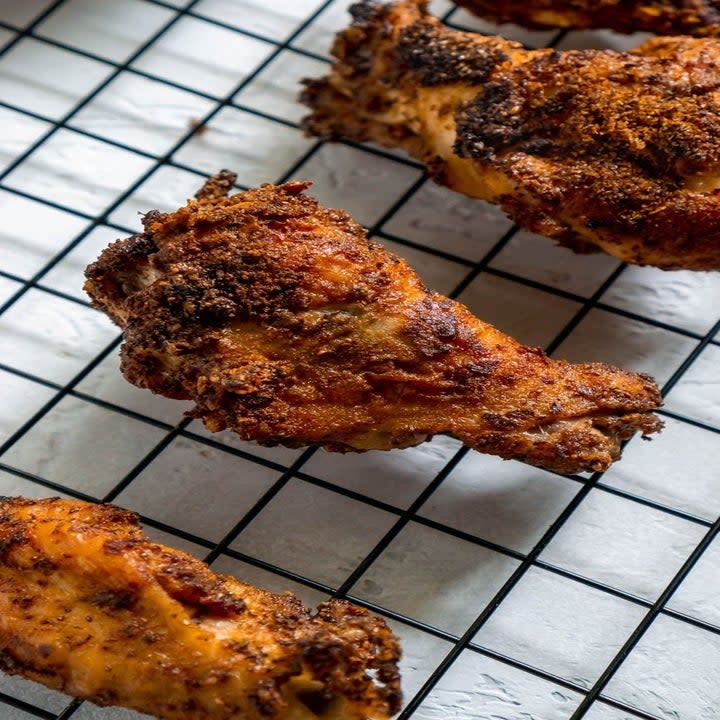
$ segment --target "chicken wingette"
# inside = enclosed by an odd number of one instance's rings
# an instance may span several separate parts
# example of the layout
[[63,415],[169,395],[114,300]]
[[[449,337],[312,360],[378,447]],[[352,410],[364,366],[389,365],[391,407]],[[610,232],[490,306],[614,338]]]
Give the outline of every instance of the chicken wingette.
[[197,199],[171,214],[151,212],[144,217],[145,232],[111,245],[87,271],[86,289],[94,302],[124,329],[121,370],[130,382],[170,397],[193,400],[194,412],[212,432],[229,428],[245,439],[294,447],[315,444],[338,451],[401,448],[417,444],[437,433],[450,433],[478,450],[564,472],[606,468],[620,453],[620,442],[637,432],[650,433],[659,429],[659,420],[649,413],[661,403],[657,387],[649,377],[598,364],[573,364],[548,358],[540,349],[526,347],[474,317],[463,305],[428,290],[405,262],[374,241],[345,212],[324,208],[303,193],[308,182],[263,187],[225,197],[235,177],[225,172],[210,180]]
[[720,270],[720,46],[716,39],[654,38],[630,53],[593,50],[528,50],[513,41],[450,30],[425,12],[425,3],[407,0],[390,4],[366,2],[353,5],[354,24],[337,36],[333,50],[336,60],[327,79],[307,81],[302,98],[313,110],[305,122],[306,131],[327,139],[344,138],[402,148],[425,164],[436,181],[460,192],[498,204],[523,228],[557,239],[562,244],[582,252],[601,250],[630,263],[701,270]]
[[152,542],[144,535],[134,514],[112,506],[57,499],[0,498],[0,669],[99,704],[124,706],[168,720],[359,720],[387,718],[399,710],[398,642],[382,619],[344,601],[325,601],[313,615],[290,593],[277,595],[212,572],[205,564],[180,551]]
[[481,17],[498,23],[511,22],[530,28],[607,28],[623,33],[643,31],[664,35],[684,35],[720,37],[720,2],[716,0],[455,0],[456,4],[467,9]]

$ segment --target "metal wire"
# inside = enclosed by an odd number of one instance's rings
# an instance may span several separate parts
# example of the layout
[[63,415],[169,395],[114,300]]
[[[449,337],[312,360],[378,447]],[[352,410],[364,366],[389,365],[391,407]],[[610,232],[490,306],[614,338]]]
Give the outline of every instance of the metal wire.
[[[309,448],[287,466],[194,432],[188,418],[172,425],[81,391],[77,385],[120,345],[118,336],[66,383],[51,382],[26,368],[20,369],[0,360],[0,369],[52,390],[53,396],[0,446],[0,470],[56,492],[95,502],[115,500],[179,436],[279,472],[278,478],[218,542],[142,515],[143,523],[205,549],[208,563],[223,556],[244,562],[323,593],[349,599],[391,619],[448,643],[449,651],[400,714],[400,720],[409,720],[464,650],[480,654],[583,696],[570,720],[580,720],[595,703],[606,704],[634,717],[657,720],[656,716],[602,695],[607,685],[658,615],[665,615],[712,634],[720,634],[720,628],[666,607],[668,602],[720,530],[720,519],[713,522],[604,483],[602,473],[568,478],[578,487],[573,497],[529,552],[521,552],[423,516],[422,508],[469,451],[461,447],[407,507],[399,507],[323,480],[305,468],[315,451]],[[325,0],[282,41],[203,15],[195,0],[180,8],[160,0],[143,1],[172,11],[172,16],[122,64],[75,46],[43,36],[37,27],[69,0],[56,0],[30,24],[22,28],[0,21],[0,27],[17,34],[0,51],[0,59],[26,37],[108,66],[112,72],[58,120],[0,100],[0,106],[51,124],[49,129],[0,173],[0,189],[88,220],[88,225],[28,279],[0,269],[0,276],[21,285],[0,307],[0,318],[32,288],[83,306],[90,303],[44,283],[42,279],[97,227],[107,227],[129,235],[135,230],[109,221],[110,215],[162,166],[174,167],[204,177],[203,171],[173,159],[176,153],[195,135],[191,128],[166,152],[159,156],[72,125],[74,117],[122,73],[134,74],[212,101],[213,107],[198,123],[207,124],[225,107],[235,108],[280,125],[297,128],[297,124],[273,114],[271,108],[261,111],[235,100],[237,93],[250,84],[280,53],[291,52],[324,62],[325,58],[294,43],[333,1]],[[531,568],[538,568],[646,609],[642,619],[590,689],[476,643],[474,637]],[[513,559],[518,566],[461,636],[403,614],[351,594],[356,583],[411,521]],[[705,535],[657,600],[653,602],[543,561],[540,555],[591,492],[611,494],[705,528]],[[232,543],[292,479],[329,491],[386,512],[395,517],[393,525],[346,577],[334,587],[231,548]],[[96,497],[18,468],[1,458],[22,439],[65,397],[75,398],[133,419],[163,432],[163,437],[102,497]],[[104,210],[96,214],[82,212],[42,196],[20,190],[4,182],[7,176],[35,153],[61,128],[152,160],[151,166]],[[185,16],[267,43],[273,50],[222,98],[141,70],[132,65]],[[606,304],[600,299],[626,269],[620,264],[588,298],[493,267],[491,263],[516,234],[517,227],[510,228],[476,263],[446,251],[428,247],[388,231],[384,226],[428,181],[423,174],[369,229],[371,234],[455,263],[467,271],[450,295],[457,298],[480,274],[491,275],[573,301],[580,308],[548,344],[545,350],[554,352],[592,310],[598,309],[663,330],[695,342],[694,347],[663,387],[664,395],[673,389],[707,345],[718,345],[719,321],[705,335]],[[83,703],[73,701],[57,714],[1,692],[0,701],[36,717],[48,720],[69,720]],[[361,152],[373,154],[419,170],[418,163],[375,148],[346,143]],[[279,182],[289,178],[323,146],[318,141],[278,178],[267,178]],[[720,428],[669,410],[662,410],[664,416],[716,434]],[[454,9],[443,18],[452,24]],[[554,45],[564,36],[557,34]]]

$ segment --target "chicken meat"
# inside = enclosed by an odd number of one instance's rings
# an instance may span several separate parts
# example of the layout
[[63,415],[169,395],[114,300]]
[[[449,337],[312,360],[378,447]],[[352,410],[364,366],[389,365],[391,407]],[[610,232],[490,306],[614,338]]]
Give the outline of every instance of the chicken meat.
[[456,4],[488,20],[498,23],[512,22],[529,28],[607,28],[623,33],[643,31],[664,35],[688,35],[708,37],[720,37],[720,2],[716,0],[455,0]]
[[384,720],[399,710],[398,642],[383,620],[342,600],[327,601],[313,614],[290,593],[277,595],[212,572],[205,564],[180,551],[153,542],[144,535],[134,514],[109,505],[57,499],[0,498],[0,669],[102,705],[120,705],[168,720]]
[[720,48],[717,39],[655,38],[629,53],[606,50],[528,50],[511,41],[448,29],[427,13],[424,2],[405,0],[389,4],[363,2],[352,6],[354,24],[337,35],[333,50],[336,60],[327,78],[307,81],[301,98],[313,111],[303,124],[307,132],[329,140],[343,138],[401,148],[424,163],[435,181],[470,196],[496,203],[522,228],[557,239],[559,243],[581,252],[602,250],[626,262],[669,268],[720,270]]
[[645,434],[658,430],[661,422],[650,412],[660,405],[660,393],[651,378],[598,363],[575,364],[549,358],[538,348],[525,347],[472,315],[463,305],[428,290],[408,264],[373,240],[343,211],[324,208],[304,194],[308,181],[260,188],[225,196],[235,177],[224,172],[209,181],[197,198],[173,213],[149,212],[144,218],[144,232],[111,245],[87,271],[86,289],[93,301],[124,329],[121,370],[130,382],[166,396],[195,401],[193,413],[212,431],[231,429],[247,440],[290,446],[317,445],[336,451],[402,448],[420,443],[439,433],[449,433],[480,451],[521,460],[561,472],[604,469],[619,456],[621,441],[639,431]]

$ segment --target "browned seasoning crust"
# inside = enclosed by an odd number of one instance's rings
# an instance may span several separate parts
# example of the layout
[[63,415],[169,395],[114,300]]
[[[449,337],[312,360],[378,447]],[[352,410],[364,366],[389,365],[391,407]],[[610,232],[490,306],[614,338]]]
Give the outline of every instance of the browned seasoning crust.
[[0,669],[103,705],[122,705],[169,720],[358,720],[387,718],[399,710],[398,642],[382,619],[344,601],[327,601],[313,614],[290,593],[277,595],[212,572],[205,564],[184,553],[151,541],[144,535],[134,514],[112,506],[57,499],[0,498]]
[[710,37],[720,37],[720,2],[716,0],[455,0],[456,4],[488,20],[498,23],[512,22],[529,28],[607,28],[622,33],[644,31],[664,35],[688,35]]
[[718,43],[715,39],[661,38],[650,40],[631,53],[595,50],[557,51],[547,49],[530,51],[511,41],[450,30],[426,13],[424,3],[407,0],[387,5],[367,1],[353,6],[353,26],[338,34],[332,51],[337,59],[327,79],[307,81],[303,101],[313,109],[304,126],[308,132],[327,139],[346,138],[402,148],[425,163],[436,181],[462,193],[497,203],[523,228],[549,236],[578,251],[603,250],[629,263],[701,270],[720,270],[720,75]]
[[661,425],[650,413],[661,401],[653,379],[600,364],[574,365],[548,358],[539,349],[525,347],[471,315],[464,306],[428,290],[407,264],[375,242],[343,211],[324,208],[303,193],[310,183],[296,182],[221,197],[233,180],[227,173],[210,181],[199,197],[172,214],[149,213],[144,219],[145,233],[112,244],[87,271],[86,289],[95,303],[123,327],[122,371],[130,382],[167,396],[194,400],[194,413],[213,431],[229,428],[247,440],[291,446],[317,444],[338,451],[396,448],[417,444],[438,433],[450,433],[478,450],[564,472],[605,468],[620,455],[620,441],[638,432],[652,433]]

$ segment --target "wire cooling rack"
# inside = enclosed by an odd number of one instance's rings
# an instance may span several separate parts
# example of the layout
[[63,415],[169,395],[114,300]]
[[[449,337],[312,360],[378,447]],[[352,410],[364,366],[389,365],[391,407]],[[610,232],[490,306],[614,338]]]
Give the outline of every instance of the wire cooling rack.
[[[720,717],[720,617],[718,519],[720,512],[720,349],[718,341],[719,276],[627,267],[606,256],[578,256],[517,229],[495,208],[451,194],[428,181],[420,166],[400,154],[350,143],[325,144],[303,137],[297,124],[305,111],[294,102],[299,78],[325,73],[331,35],[347,23],[346,1],[84,0],[4,0],[0,11],[0,493],[38,496],[55,494],[117,503],[140,513],[150,535],[211,561],[216,569],[272,589],[292,589],[310,604],[330,595],[346,597],[385,616],[404,642],[405,720],[463,718],[558,720],[707,719]],[[152,396],[127,384],[117,371],[118,332],[81,293],[82,270],[110,240],[138,231],[138,211],[177,208],[202,182],[202,177],[223,167],[237,171],[244,187],[291,178],[313,178],[319,200],[351,211],[376,238],[409,259],[430,286],[462,300],[478,314],[524,341],[573,360],[603,360],[654,374],[664,390],[666,431],[650,444],[633,439],[623,460],[606,473],[567,477],[473,453],[446,437],[406,451],[338,456],[316,451],[269,450],[206,430],[183,416],[184,404]],[[137,713],[76,702],[22,680],[0,679],[0,716],[4,719],[138,719]],[[501,31],[530,45],[629,47],[640,40],[606,33],[530,33],[505,25]],[[432,9],[455,27],[494,31],[442,0]]]

